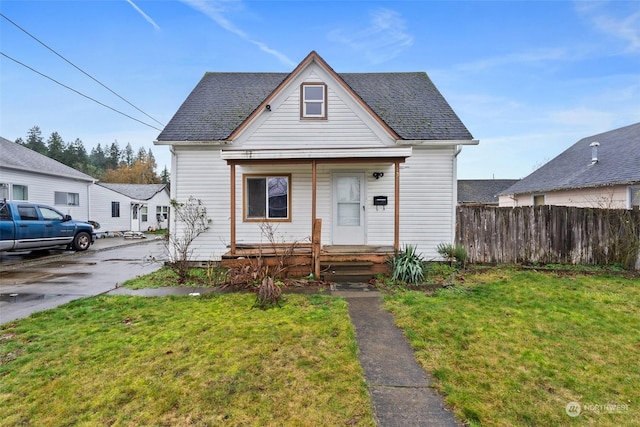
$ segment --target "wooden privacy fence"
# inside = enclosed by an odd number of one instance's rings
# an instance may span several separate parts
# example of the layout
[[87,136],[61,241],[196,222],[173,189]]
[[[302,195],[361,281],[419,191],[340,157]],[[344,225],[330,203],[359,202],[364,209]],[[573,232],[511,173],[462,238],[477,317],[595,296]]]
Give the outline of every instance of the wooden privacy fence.
[[476,206],[461,206],[457,208],[456,242],[464,246],[467,251],[469,263],[543,263],[604,265],[609,264],[620,264],[628,268],[640,270],[640,210],[604,209],[551,206],[500,208]]

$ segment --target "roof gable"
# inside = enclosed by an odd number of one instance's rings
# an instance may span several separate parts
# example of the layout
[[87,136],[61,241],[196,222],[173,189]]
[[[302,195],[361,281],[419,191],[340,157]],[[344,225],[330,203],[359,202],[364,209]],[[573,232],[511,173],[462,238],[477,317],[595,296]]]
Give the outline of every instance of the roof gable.
[[[626,185],[640,182],[640,122],[631,125],[581,139],[576,143],[547,163],[500,194],[516,194],[617,185]],[[598,142],[597,153],[598,161],[592,165],[592,151],[590,146],[591,142]]]
[[0,136],[0,167],[5,168],[66,178],[90,182],[96,181],[94,178],[77,170],[17,143],[11,141]]
[[336,73],[316,52],[311,52],[292,73],[206,73],[158,137],[157,142],[170,142],[187,141],[198,142],[231,140],[260,113],[273,98],[305,69],[314,63],[331,75],[340,86],[391,134],[405,140],[471,140],[472,136],[438,90],[425,73]]

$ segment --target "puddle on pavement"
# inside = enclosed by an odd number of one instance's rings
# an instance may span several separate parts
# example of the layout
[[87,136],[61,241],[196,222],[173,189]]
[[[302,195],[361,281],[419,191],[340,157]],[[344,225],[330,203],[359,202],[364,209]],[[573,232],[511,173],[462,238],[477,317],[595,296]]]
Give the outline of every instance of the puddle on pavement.
[[96,262],[69,261],[69,260],[62,261],[58,260],[59,261],[54,261],[42,264],[38,264],[37,268],[63,268],[69,266],[89,266],[96,265]]
[[85,277],[90,275],[92,273],[82,272],[61,272],[59,273],[31,271],[6,271],[1,273],[0,274],[0,279],[3,281],[20,280],[24,280],[28,279],[33,282],[46,279],[46,280],[59,278],[66,277]]
[[4,302],[15,303],[20,303],[39,300],[44,300],[59,297],[63,294],[48,294],[26,293],[8,293],[6,294],[0,294],[0,301]]

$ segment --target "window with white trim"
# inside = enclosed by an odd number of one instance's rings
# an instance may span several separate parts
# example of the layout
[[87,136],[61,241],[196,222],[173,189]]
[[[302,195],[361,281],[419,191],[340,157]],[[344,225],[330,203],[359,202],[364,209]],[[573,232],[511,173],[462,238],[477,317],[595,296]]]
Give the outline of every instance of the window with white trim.
[[156,206],[156,217],[159,222],[165,221],[168,219],[169,207],[170,206]]
[[12,200],[21,201],[28,201],[28,186],[24,185],[14,184],[12,186]]
[[640,207],[640,185],[638,186],[632,186],[629,188],[630,194],[630,207],[632,208],[636,207]]
[[325,84],[321,83],[316,83],[312,84],[301,84],[301,118],[310,119],[327,119],[327,104],[326,100],[327,92],[327,88]]
[[148,220],[148,207],[145,205],[140,208],[141,220],[143,222],[147,222]]
[[54,192],[54,204],[56,205],[75,206],[79,206],[79,193],[58,192]]
[[249,221],[254,220],[290,220],[290,175],[259,176],[255,175],[247,175],[244,179],[244,198],[245,202],[244,211],[244,218]]
[[543,195],[534,195],[533,198],[533,206],[544,206],[545,204],[545,196]]

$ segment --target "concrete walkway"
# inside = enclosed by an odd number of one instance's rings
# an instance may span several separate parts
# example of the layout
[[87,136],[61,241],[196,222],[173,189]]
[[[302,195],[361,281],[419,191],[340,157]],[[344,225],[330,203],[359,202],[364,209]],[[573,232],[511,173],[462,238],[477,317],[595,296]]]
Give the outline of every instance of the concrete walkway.
[[416,361],[412,350],[400,329],[395,325],[391,314],[383,310],[379,292],[370,290],[364,285],[338,285],[331,294],[344,297],[349,305],[349,314],[354,325],[359,352],[359,357],[373,402],[375,414],[379,425],[383,427],[418,426],[458,427],[462,425],[455,418],[452,412],[446,408],[443,398],[430,387],[430,377]]

